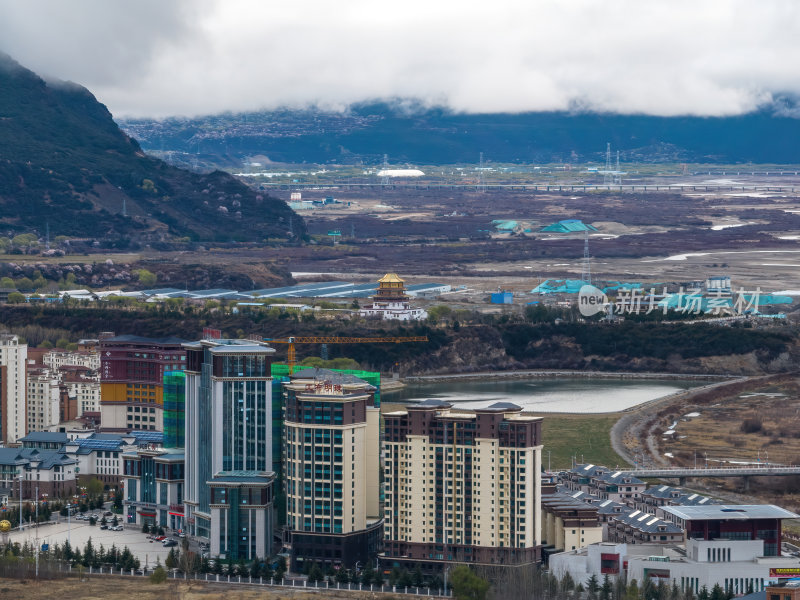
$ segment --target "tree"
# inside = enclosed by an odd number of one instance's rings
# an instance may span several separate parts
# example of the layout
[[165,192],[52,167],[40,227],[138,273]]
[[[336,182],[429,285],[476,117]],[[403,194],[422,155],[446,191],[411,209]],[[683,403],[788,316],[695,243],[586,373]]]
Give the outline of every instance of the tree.
[[27,291],[33,291],[34,287],[33,281],[31,279],[26,277],[23,277],[15,281],[15,286],[18,290]]
[[177,565],[177,559],[175,555],[175,551],[172,547],[165,560],[165,567],[169,570],[174,569]]
[[420,566],[418,562],[414,570],[413,577],[413,585],[416,587],[422,587],[424,582],[424,577]]
[[137,276],[139,282],[143,285],[148,287],[157,284],[157,276],[149,270],[145,269],[139,269],[134,271]]
[[8,303],[17,304],[25,302],[25,297],[22,293],[18,292],[12,292],[8,294]]
[[312,582],[318,582],[324,580],[324,575],[321,569],[317,563],[314,563],[311,568],[308,575],[308,580]]
[[15,288],[15,284],[13,280],[9,277],[3,277],[1,278],[0,279],[0,287],[7,289],[13,289]]
[[451,575],[451,587],[456,597],[460,600],[485,600],[489,587],[489,582],[478,576],[467,566],[461,565],[452,570]]
[[344,584],[349,583],[350,579],[347,569],[341,566],[336,573],[335,578],[338,583],[342,583]]
[[141,531],[146,534],[150,533],[150,528],[147,522],[144,522],[142,526],[142,530]]
[[167,573],[165,569],[159,564],[158,564],[153,572],[149,577],[151,583],[156,584],[160,584],[164,583],[167,579]]
[[601,600],[611,600],[613,586],[607,573],[604,578],[602,586],[600,592],[600,596]]
[[278,556],[278,564],[275,573],[275,580],[282,580],[287,570],[287,562],[285,556]]
[[59,348],[65,349],[68,344],[70,343],[68,339],[61,337],[63,338],[59,338],[56,342],[56,347]]
[[587,582],[587,588],[589,595],[589,599],[596,599],[599,591],[600,587],[597,576],[593,573]]
[[[712,589],[710,596],[711,600],[726,600],[726,593],[719,584],[715,584]],[[748,592],[751,593],[753,592]]]
[[698,600],[709,600],[710,597],[709,592],[707,586],[704,585],[700,590],[698,594]]

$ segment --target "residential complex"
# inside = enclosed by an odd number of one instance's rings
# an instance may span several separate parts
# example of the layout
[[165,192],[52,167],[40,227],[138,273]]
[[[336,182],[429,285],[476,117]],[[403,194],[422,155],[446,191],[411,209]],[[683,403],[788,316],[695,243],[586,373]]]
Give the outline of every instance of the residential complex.
[[428,400],[385,415],[385,538],[386,560],[396,563],[416,563],[427,569],[441,569],[443,562],[519,565],[537,562],[540,558],[542,539],[541,508],[541,418],[526,415],[514,404],[499,402],[487,408],[471,410],[454,410],[451,404],[436,400]]
[[287,536],[285,541],[290,549],[292,568],[301,568],[304,561],[310,560],[330,564],[364,564],[379,551],[383,532],[380,501],[380,472],[379,407],[375,400],[375,387],[354,376],[323,369],[307,369],[295,374],[285,384],[285,459],[284,472],[287,503]]
[[152,339],[129,335],[123,335],[102,339],[100,343],[101,367],[101,399],[100,404],[102,428],[107,431],[124,432],[134,429],[163,431],[163,377],[166,372],[184,370],[186,363],[186,353],[182,345],[185,340],[174,338]]

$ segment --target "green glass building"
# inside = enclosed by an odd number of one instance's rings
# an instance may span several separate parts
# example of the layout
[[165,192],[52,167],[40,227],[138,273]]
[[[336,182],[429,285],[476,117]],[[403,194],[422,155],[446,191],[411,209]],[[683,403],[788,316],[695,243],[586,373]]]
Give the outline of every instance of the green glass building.
[[184,371],[169,371],[164,374],[163,381],[163,404],[164,440],[163,444],[165,448],[183,448],[185,439],[185,405],[186,377]]

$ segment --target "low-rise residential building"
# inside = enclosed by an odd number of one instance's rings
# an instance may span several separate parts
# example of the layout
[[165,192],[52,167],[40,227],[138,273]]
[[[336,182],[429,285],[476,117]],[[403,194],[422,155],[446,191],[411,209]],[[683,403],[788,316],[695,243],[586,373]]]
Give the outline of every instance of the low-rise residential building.
[[78,350],[72,351],[60,349],[54,349],[45,353],[42,357],[43,364],[55,370],[58,370],[66,366],[80,366],[97,373],[100,369],[100,354],[96,350]]
[[551,494],[543,493],[541,509],[542,529],[542,542],[545,546],[544,550],[546,554],[585,547],[591,544],[603,541],[603,526],[598,517],[598,508],[592,504],[582,501],[562,492],[556,492]]
[[610,516],[607,525],[607,541],[617,543],[640,544],[676,544],[684,541],[684,532],[682,528],[673,523],[661,519],[653,515],[637,510],[627,509],[621,513]]

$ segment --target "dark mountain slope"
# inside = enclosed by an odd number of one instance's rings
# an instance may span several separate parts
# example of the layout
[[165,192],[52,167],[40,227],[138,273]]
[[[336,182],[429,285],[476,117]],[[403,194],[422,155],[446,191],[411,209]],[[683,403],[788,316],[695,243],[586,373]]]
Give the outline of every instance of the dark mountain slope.
[[275,161],[329,163],[379,163],[386,152],[393,163],[440,164],[475,163],[480,151],[492,162],[582,162],[603,160],[607,141],[615,151],[619,149],[625,162],[779,163],[800,164],[800,122],[786,106],[776,104],[758,111],[734,117],[656,116],[591,113],[539,112],[512,114],[463,114],[440,108],[417,107],[409,111],[403,103],[370,103],[351,106],[345,114],[310,110],[287,110],[241,114],[223,114],[190,119],[178,118],[156,121],[143,119],[124,121],[121,127],[139,139],[147,150],[173,150],[219,157],[219,162],[249,156],[264,155]]
[[163,240],[182,236],[200,240],[261,240],[265,238],[289,238],[290,221],[295,235],[300,237],[305,234],[304,223],[282,201],[255,193],[229,175],[219,172],[200,175],[175,168],[144,154],[138,143],[119,130],[106,108],[86,88],[70,83],[47,83],[6,55],[0,54],[0,232],[42,231],[48,222],[51,234],[110,239]]

